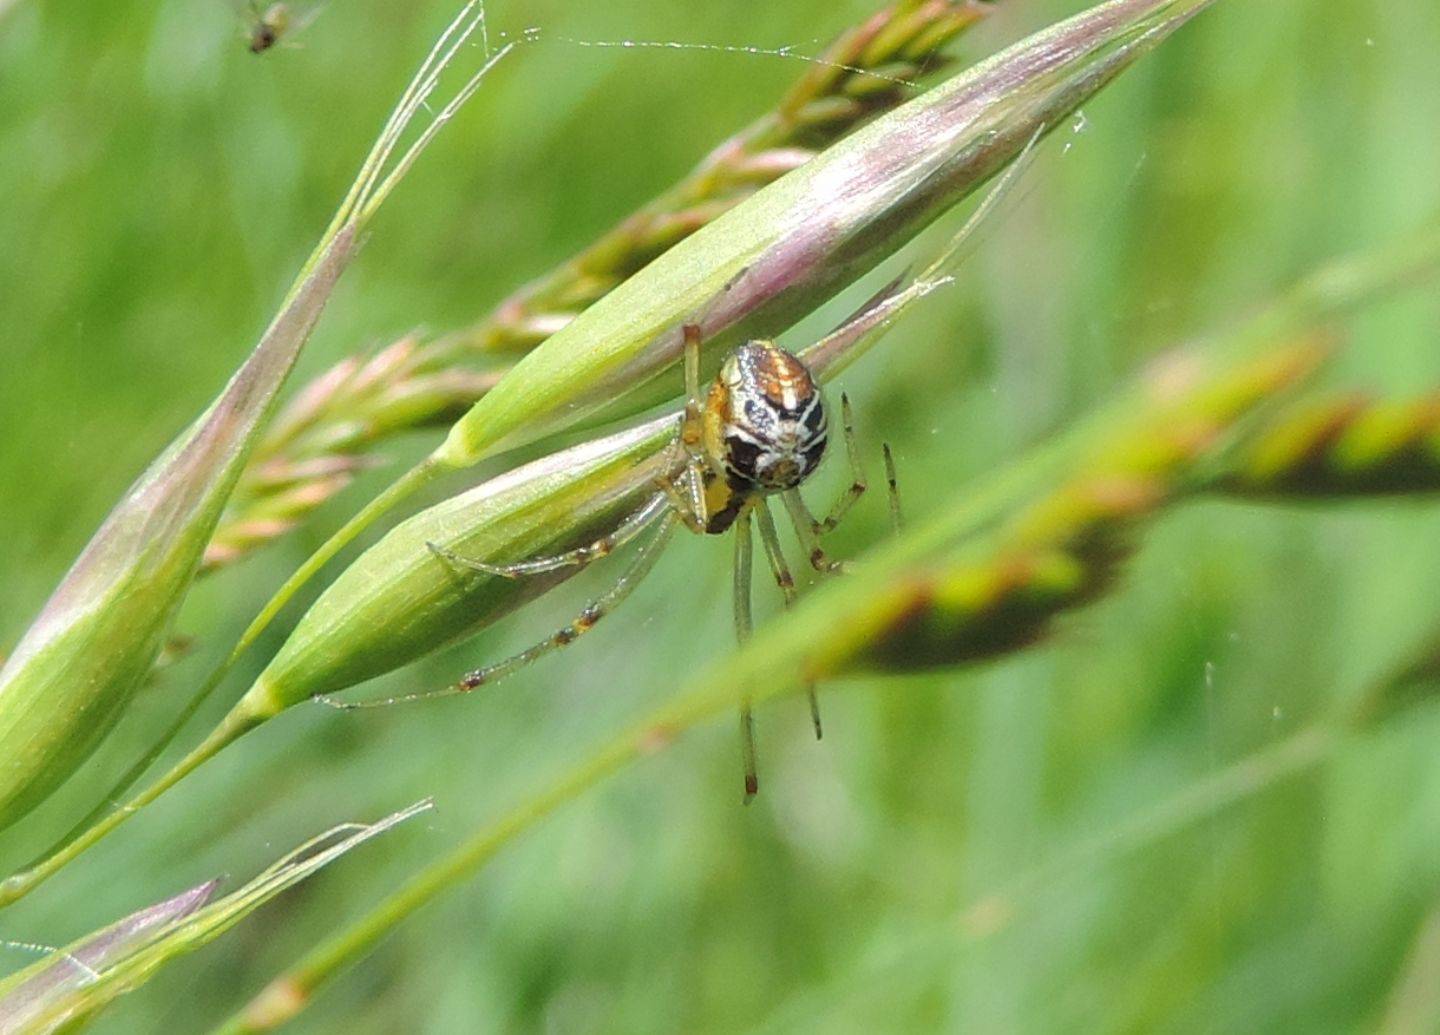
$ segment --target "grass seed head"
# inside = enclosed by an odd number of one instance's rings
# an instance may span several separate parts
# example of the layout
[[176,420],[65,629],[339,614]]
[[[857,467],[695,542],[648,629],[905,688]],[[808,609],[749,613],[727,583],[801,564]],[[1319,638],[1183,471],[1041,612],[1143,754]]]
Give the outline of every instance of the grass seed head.
[[349,566],[309,609],[251,692],[244,707],[269,715],[318,694],[336,692],[397,668],[475,632],[582,570],[576,566],[516,579],[462,569],[431,551],[431,545],[469,559],[498,564],[564,551],[602,535],[658,492],[657,479],[673,467],[674,420],[663,419],[547,456],[426,509],[396,527]]

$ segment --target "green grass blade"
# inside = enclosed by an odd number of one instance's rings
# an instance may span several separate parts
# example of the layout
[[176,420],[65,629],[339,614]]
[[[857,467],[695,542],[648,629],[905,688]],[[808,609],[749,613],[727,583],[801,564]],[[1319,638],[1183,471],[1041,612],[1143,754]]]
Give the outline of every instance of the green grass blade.
[[146,471],[107,518],[0,672],[0,781],[0,829],[23,816],[76,770],[114,725],[158,656],[223,508],[278,391],[354,249],[354,233],[347,230],[328,243],[251,356],[210,409]]
[[209,881],[174,898],[138,912],[97,933],[80,940],[0,984],[0,1035],[28,1035],[77,1030],[118,998],[144,985],[166,965],[214,940],[259,907],[372,838],[431,808],[427,799],[371,824],[345,824],[314,838],[229,895],[209,902],[219,880]]

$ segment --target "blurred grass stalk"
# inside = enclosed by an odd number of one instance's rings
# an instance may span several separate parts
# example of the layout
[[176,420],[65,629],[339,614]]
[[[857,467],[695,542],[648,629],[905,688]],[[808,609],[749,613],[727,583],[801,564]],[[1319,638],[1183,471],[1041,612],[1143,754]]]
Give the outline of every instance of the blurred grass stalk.
[[[1354,695],[1334,694],[1346,699],[1335,711],[1195,779],[1163,799],[1121,817],[1094,834],[1073,841],[970,898],[958,913],[947,913],[929,924],[915,925],[881,962],[855,977],[860,987],[871,988],[885,979],[878,971],[913,974],[938,959],[943,966],[973,945],[1011,931],[1027,910],[1042,908],[1046,900],[1069,894],[1086,876],[1157,845],[1283,783],[1312,774],[1357,738],[1380,733],[1390,724],[1440,703],[1440,627],[1422,636],[1403,661]],[[1373,1030],[1387,1032],[1432,1032],[1440,1007],[1433,979],[1438,915],[1434,911],[1418,925],[1414,957],[1393,991],[1386,1021]],[[849,1004],[827,992],[823,997],[807,990],[773,1012],[776,1017],[807,1017],[823,1026],[825,1015],[843,1016]],[[1291,417],[1310,404],[1304,400],[1264,424],[1251,439],[1257,442],[1286,427]],[[1332,491],[1313,488],[1276,501],[1350,496],[1352,486],[1338,482]],[[1435,462],[1420,481],[1431,492],[1440,491],[1440,462]],[[1408,484],[1397,491],[1409,493],[1423,490]]]
[[[375,460],[369,451],[386,438],[408,430],[450,425],[496,383],[511,359],[529,351],[665,251],[879,114],[898,106],[921,79],[934,79],[954,61],[943,49],[994,9],[981,0],[903,0],[876,12],[825,49],[771,111],[717,147],[681,181],[630,215],[572,258],[514,292],[472,326],[424,342],[410,335],[369,358],[349,357],[312,381],[277,416],[246,469],[203,560],[205,571],[228,565],[292,529]],[[487,358],[491,367],[475,371],[468,364]]]
[[358,248],[361,232],[434,135],[504,53],[497,54],[443,108],[407,150],[398,151],[404,132],[438,84],[439,74],[478,23],[473,3],[453,21],[414,77],[365,160],[352,187],[256,348],[211,407],[146,470],[105,520],[0,672],[0,829],[26,814],[73,773],[110,731],[157,658],[226,503],[276,401],[277,394],[340,276]]
[[99,979],[101,971],[163,932],[167,926],[190,916],[210,899],[219,883],[219,879],[212,879],[177,895],[135,912],[98,931],[84,937],[0,981],[0,1035],[29,1035],[53,1030],[64,1021],[63,1016],[48,1016],[52,1007],[72,991]]
[[704,364],[713,368],[728,349],[745,337],[773,337],[891,254],[1029,146],[1037,134],[1050,131],[1112,79],[1214,0],[1112,0],[1039,32],[882,116],[759,191],[659,256],[638,274],[622,282],[535,348],[453,425],[444,443],[370,502],[297,569],[245,631],[226,664],[233,663],[305,582],[376,519],[435,478],[581,423],[623,418],[679,395],[682,326],[695,322],[703,330]]
[[[208,692],[283,602],[334,549],[439,470],[471,464],[503,443],[518,444],[609,409],[616,398],[650,406],[646,393],[662,375],[674,375],[683,323],[702,321],[712,356],[716,341],[749,331],[771,334],[906,242],[919,229],[986,179],[1212,0],[1111,0],[1020,43],[878,120],[747,200],[646,267],[528,355],[457,424],[439,450],[371,503],[284,586],[196,698]],[[426,630],[432,650],[500,615],[529,598],[512,580],[481,579],[488,601],[423,550],[425,541],[481,543],[480,555],[509,561],[545,544],[524,526],[527,514],[545,513],[551,539],[583,535],[583,523],[597,516],[585,508],[546,506],[545,493],[583,494],[586,476],[596,470],[615,478],[614,457],[601,451],[594,468],[551,457],[528,466],[491,508],[458,508],[450,526],[417,538],[408,522],[382,545],[409,544],[385,556],[384,571],[373,583],[391,593],[387,615],[411,614],[417,644]],[[302,699],[338,688],[314,677],[340,669],[348,680],[403,661],[394,641],[371,646],[375,630],[361,630],[349,619],[381,600],[376,589],[356,590],[366,580],[347,578],[345,601],[328,592],[302,625],[261,679],[197,747],[124,807],[95,820],[31,867],[0,882],[0,905],[17,900],[233,741]],[[831,344],[823,364],[841,364],[846,349]],[[469,608],[470,618],[455,617],[457,601]],[[411,521],[436,521],[434,507]],[[617,437],[612,445],[624,452],[635,445]],[[278,664],[290,679],[273,678]]]
[[321,834],[287,855],[233,893],[210,903],[220,879],[211,880],[177,896],[137,912],[0,981],[0,1035],[26,1035],[79,1030],[116,999],[148,982],[165,964],[214,940],[260,906],[370,839],[433,807],[428,798],[371,824],[348,823]]
[[1270,498],[1366,496],[1435,492],[1440,468],[1440,392],[1406,400],[1377,400],[1366,394],[1353,392],[1318,395],[1290,408],[1232,459],[1216,489],[1228,495]]
[[[1034,864],[1022,868],[974,895],[960,909],[911,926],[881,961],[872,961],[840,983],[843,988],[883,989],[890,974],[914,975],[930,967],[947,967],[975,945],[1011,932],[1028,912],[1034,912],[1084,886],[1085,878],[1156,846],[1284,783],[1311,775],[1357,738],[1381,732],[1385,725],[1440,702],[1440,629],[1431,629],[1409,661],[1394,668],[1335,711],[1218,768],[1204,773],[1160,800],[1119,817],[1100,830],[1064,844]],[[1430,1032],[1440,1011],[1433,979],[1438,914],[1433,912],[1418,927],[1415,957],[1397,984],[1385,1022],[1373,1030],[1387,1032]],[[844,1017],[852,1002],[828,988],[823,995],[808,988],[774,1010],[771,1018],[807,1017],[811,1027],[823,1030],[827,1016]],[[1387,1022],[1389,1014],[1416,1014],[1433,1020],[1405,1025]],[[1428,474],[1432,492],[1440,489],[1435,469]],[[770,1023],[759,1030],[787,1030]],[[233,1026],[230,1031],[264,1030]]]
[[[1296,421],[1282,401],[1320,367],[1332,346],[1316,325],[1440,263],[1440,223],[1377,251],[1340,261],[1304,281],[1277,303],[1209,343],[1160,358],[1134,388],[1064,435],[977,486],[967,486],[937,513],[861,559],[846,577],[826,582],[764,628],[741,650],[691,682],[672,700],[566,771],[553,783],[425,869],[367,915],[318,946],[220,1030],[229,1033],[269,1031],[304,1009],[320,986],[359,958],[414,911],[473,875],[511,840],[620,769],[660,749],[685,730],[735,709],[743,691],[753,703],[799,691],[814,681],[869,671],[909,670],[985,660],[1038,642],[1058,618],[1108,588],[1144,527],[1170,506],[1203,493],[1224,491],[1254,443],[1262,443]],[[1321,730],[1257,764],[1267,781],[1315,763],[1330,749],[1329,734]],[[1412,679],[1397,679],[1352,717],[1358,725],[1373,721],[1424,695],[1413,692],[1427,670]],[[1365,465],[1351,464],[1350,477],[1364,480],[1392,463],[1412,463],[1411,435],[1396,434],[1391,449],[1371,448]],[[1183,803],[1165,823],[1218,807],[1256,774],[1239,769],[1200,802]],[[1426,485],[1440,490],[1440,452],[1430,452]],[[1330,498],[1329,484],[1294,498]],[[1408,697],[1389,686],[1412,687]]]

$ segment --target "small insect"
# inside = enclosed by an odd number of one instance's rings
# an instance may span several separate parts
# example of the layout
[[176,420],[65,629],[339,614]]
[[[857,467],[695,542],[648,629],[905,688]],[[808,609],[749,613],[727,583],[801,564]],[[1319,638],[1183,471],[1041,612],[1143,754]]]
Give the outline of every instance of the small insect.
[[281,2],[271,3],[262,8],[257,0],[248,0],[248,13],[247,40],[250,53],[261,54],[271,49],[284,40],[290,40],[312,22],[323,8],[323,4],[313,8],[301,17],[296,17],[291,5]]
[[249,51],[255,54],[260,54],[272,48],[285,34],[291,23],[291,13],[288,5],[284,3],[272,3],[262,10],[255,1],[251,0],[250,4],[253,21],[248,30]]
[[[783,553],[767,498],[778,495],[794,524],[798,540],[817,571],[840,572],[844,563],[830,560],[821,545],[821,536],[834,529],[867,487],[856,451],[849,400],[842,396],[842,425],[852,476],[851,484],[823,520],[814,518],[797,489],[821,465],[829,440],[829,418],[823,393],[802,360],[771,341],[746,341],[726,358],[716,378],[702,395],[699,384],[700,329],[692,324],[684,328],[684,359],[687,401],[675,441],[675,475],[662,481],[653,497],[605,536],[565,553],[500,566],[478,561],[429,544],[436,557],[458,567],[513,579],[592,562],[659,525],[615,584],[557,632],[514,656],[473,671],[448,689],[369,702],[322,701],[343,708],[373,707],[470,691],[493,683],[583,635],[620,602],[651,569],[677,524],[699,534],[735,533],[734,608],[737,634],[742,641],[751,634],[752,515],[772,573],[788,605],[796,599],[795,581]],[[747,701],[741,711],[742,752],[746,801],[758,791],[752,713]],[[898,516],[892,458],[886,446],[885,459],[892,500],[892,518]],[[816,738],[823,732],[813,686],[809,692]]]

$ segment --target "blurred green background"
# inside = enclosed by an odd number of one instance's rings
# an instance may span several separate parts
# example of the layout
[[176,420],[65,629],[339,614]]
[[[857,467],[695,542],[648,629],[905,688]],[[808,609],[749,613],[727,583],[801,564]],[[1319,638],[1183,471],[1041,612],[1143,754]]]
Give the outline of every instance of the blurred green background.
[[[1255,793],[1173,829],[1146,818],[1181,797],[1213,802],[1212,782],[1331,716],[1440,625],[1440,504],[1420,501],[1302,509],[1207,503],[1172,514],[1155,529],[1115,595],[1066,621],[1051,643],[1002,665],[825,687],[826,741],[815,744],[802,701],[787,699],[759,714],[764,791],[742,808],[734,723],[714,723],[628,771],[527,835],[476,880],[422,913],[324,994],[293,1030],[366,1032],[903,1031],[1440,1031],[1440,720],[1421,708],[1288,779],[1256,767]],[[327,219],[393,100],[455,6],[332,0],[295,47],[249,55],[242,14],[223,0],[19,0],[0,16],[0,649],[11,647],[121,490],[215,393],[252,344]],[[872,462],[882,439],[895,444],[907,510],[918,514],[1100,401],[1151,353],[1234,319],[1325,258],[1410,228],[1440,204],[1440,7],[1350,0],[1224,0],[1114,85],[1046,149],[953,288],[934,297],[844,379]],[[0,914],[0,939],[61,943],[221,872],[238,882],[320,830],[434,795],[439,807],[288,894],[105,1015],[100,1032],[197,1031],[234,1008],[311,944],[731,647],[728,542],[682,535],[651,580],[598,633],[484,695],[354,715],[300,708],[217,761],[29,899]],[[791,60],[732,53],[588,48],[573,41],[640,39],[813,50],[872,8],[854,0],[671,4],[494,0],[490,31],[544,30],[492,78],[388,205],[303,359],[299,378],[412,329],[461,326],[671,182],[722,138],[764,110],[803,68]],[[53,805],[2,835],[5,873],[47,842],[143,744],[284,576],[367,492],[363,483],[304,531],[197,589],[181,624],[201,639]],[[1440,386],[1434,285],[1367,310],[1328,379],[1400,393]],[[486,635],[371,689],[378,694],[433,687],[543,636],[607,578],[603,566]],[[1080,8],[1078,0],[1010,0],[958,49],[976,57]],[[835,538],[844,555],[886,534],[885,507],[867,499]],[[785,339],[800,344],[836,320],[851,297]],[[819,502],[844,480],[835,463],[809,492]],[[420,435],[394,451],[408,459],[434,442]],[[0,974],[31,960],[0,947]],[[761,618],[780,602],[756,579]]]

